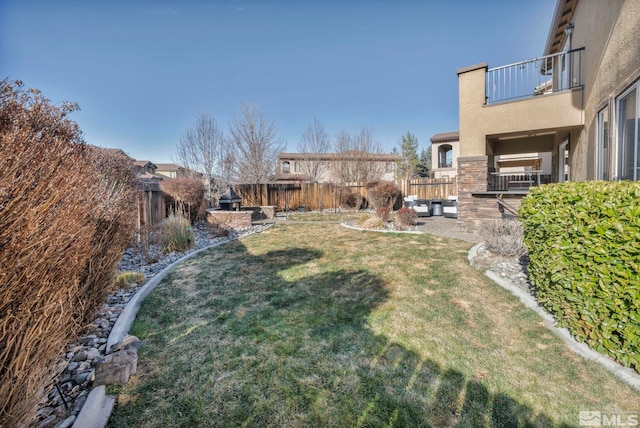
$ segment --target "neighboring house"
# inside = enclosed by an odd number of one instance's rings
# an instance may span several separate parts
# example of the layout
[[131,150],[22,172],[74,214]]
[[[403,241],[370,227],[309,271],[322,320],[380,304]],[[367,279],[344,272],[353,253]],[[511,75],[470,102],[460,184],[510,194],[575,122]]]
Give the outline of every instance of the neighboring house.
[[457,159],[459,155],[459,131],[449,132],[436,134],[431,139],[432,146],[431,151],[431,157],[432,163],[431,168],[434,178],[451,178],[457,176]]
[[278,157],[278,166],[276,180],[292,180],[315,181],[322,183],[331,182],[341,182],[379,180],[391,181],[395,180],[396,163],[402,159],[401,155],[393,154],[385,154],[367,153],[355,151],[351,151],[343,153],[315,153],[311,154],[305,153],[280,153]]
[[[546,170],[544,157],[540,156],[545,175],[523,183],[528,185],[569,180],[640,180],[640,96],[640,8],[635,0],[558,0],[542,57],[492,69],[485,63],[457,70],[459,85],[460,154],[458,160],[458,222],[469,229],[476,229],[483,219],[499,215],[495,209],[497,194],[510,200],[509,207],[516,207],[527,188],[511,189],[508,182],[498,179],[502,173],[498,171],[506,156],[525,158],[531,153],[539,153],[551,158],[550,172]],[[528,168],[538,168],[534,162]]]
[[169,163],[157,163],[156,166],[156,174],[158,174],[166,177],[171,178],[183,177],[187,175],[187,171],[186,169],[175,164]]
[[137,176],[145,174],[154,175],[156,174],[157,166],[153,163],[147,160],[134,160],[133,163],[134,171]]

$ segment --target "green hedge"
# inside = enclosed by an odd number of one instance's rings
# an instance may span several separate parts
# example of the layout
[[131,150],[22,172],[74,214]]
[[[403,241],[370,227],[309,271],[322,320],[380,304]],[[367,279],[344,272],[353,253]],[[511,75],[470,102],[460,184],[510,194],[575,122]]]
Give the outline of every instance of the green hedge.
[[622,364],[638,370],[640,366],[640,241],[640,182],[584,182],[557,184],[533,188],[520,206],[519,215],[524,227],[524,241],[529,251],[529,266],[530,278],[540,304],[554,315],[559,325],[568,328],[577,340],[585,342],[598,351],[607,354]]

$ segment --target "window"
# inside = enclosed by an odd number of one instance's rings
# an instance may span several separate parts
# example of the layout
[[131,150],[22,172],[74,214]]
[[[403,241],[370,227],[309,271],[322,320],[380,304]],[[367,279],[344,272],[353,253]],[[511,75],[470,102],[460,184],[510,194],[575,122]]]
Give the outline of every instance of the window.
[[290,163],[287,161],[286,161],[282,163],[282,173],[286,174],[290,173]]
[[451,145],[443,145],[438,148],[438,168],[452,168],[452,157],[453,153]]
[[617,143],[617,164],[618,168],[617,173],[619,179],[636,181],[640,180],[640,151],[639,142],[640,138],[638,98],[637,94],[640,82],[636,82],[633,86],[619,97],[616,101]]
[[295,172],[300,172],[300,162],[294,162],[294,168]]
[[598,131],[598,137],[597,142],[598,146],[597,157],[598,155],[597,174],[597,178],[600,180],[610,180],[610,161],[609,138],[609,112],[608,107],[606,107],[599,111],[597,121]]
[[389,162],[388,161],[385,165],[386,174],[387,173],[389,173],[393,171],[393,163]]

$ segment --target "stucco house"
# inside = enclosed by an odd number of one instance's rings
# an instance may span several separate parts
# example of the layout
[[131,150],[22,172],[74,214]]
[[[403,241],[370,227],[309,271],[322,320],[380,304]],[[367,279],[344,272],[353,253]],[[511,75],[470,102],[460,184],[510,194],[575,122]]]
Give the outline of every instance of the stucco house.
[[[527,184],[534,185],[550,182],[597,180],[640,180],[640,113],[638,93],[640,89],[640,10],[637,0],[558,0],[542,56],[513,64],[490,68],[486,62],[457,70],[459,81],[459,135],[460,153],[458,159],[458,222],[466,229],[477,229],[483,219],[502,216],[496,207],[516,208],[527,190],[526,185],[519,189],[501,188],[505,184],[496,168],[496,160],[505,156],[520,157],[527,153],[545,153],[552,159],[549,174],[532,173]],[[503,199],[496,204],[497,195]]]
[[169,178],[174,178],[183,177],[187,175],[187,170],[181,166],[171,163],[156,163],[156,174],[162,175]]
[[430,140],[432,144],[431,149],[431,158],[432,162],[431,169],[434,178],[450,178],[457,175],[457,159],[459,155],[459,131],[435,134]]
[[390,154],[368,153],[357,151],[351,151],[343,153],[280,153],[278,157],[278,165],[275,177],[279,180],[290,180],[315,181],[320,183],[362,181],[368,181],[372,179],[390,181],[395,181],[396,163],[403,158],[397,154]]

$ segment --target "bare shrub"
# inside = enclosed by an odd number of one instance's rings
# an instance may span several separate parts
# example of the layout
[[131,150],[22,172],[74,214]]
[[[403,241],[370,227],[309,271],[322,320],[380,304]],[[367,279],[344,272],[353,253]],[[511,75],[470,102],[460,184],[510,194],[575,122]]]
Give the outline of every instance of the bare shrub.
[[340,202],[343,207],[350,209],[356,209],[358,210],[362,208],[364,202],[364,198],[360,194],[353,192],[346,192],[342,193]]
[[522,238],[523,236],[523,226],[518,220],[504,219],[499,220],[487,221],[483,223],[480,233],[484,240],[486,249],[493,253],[503,256],[512,257],[518,257],[526,253]]
[[394,209],[400,207],[402,193],[400,189],[396,186],[394,182],[386,181],[375,181],[369,183],[366,185],[368,193],[368,199],[372,207],[377,208],[386,207],[390,209]]
[[16,426],[32,417],[47,387],[57,374],[56,369],[63,358],[66,345],[81,332],[112,283],[118,262],[133,231],[135,208],[136,189],[129,163],[120,166],[114,156],[85,146],[77,125],[66,117],[78,107],[67,102],[55,107],[36,90],[23,90],[21,82],[0,81],[0,261],[0,398],[0,426]]
[[161,233],[158,225],[148,226],[150,225],[143,225],[134,233],[133,238],[132,247],[136,249],[144,258],[147,264],[154,263],[158,261],[162,255],[161,240]]
[[180,177],[167,180],[163,180],[160,184],[160,187],[163,192],[172,198],[175,204],[175,213],[188,218],[193,221],[198,213],[198,210],[202,204],[204,197],[205,187],[201,180],[197,178],[187,177]]
[[409,226],[414,225],[418,216],[417,212],[412,208],[405,207],[398,210],[395,214],[395,224],[402,226]]

